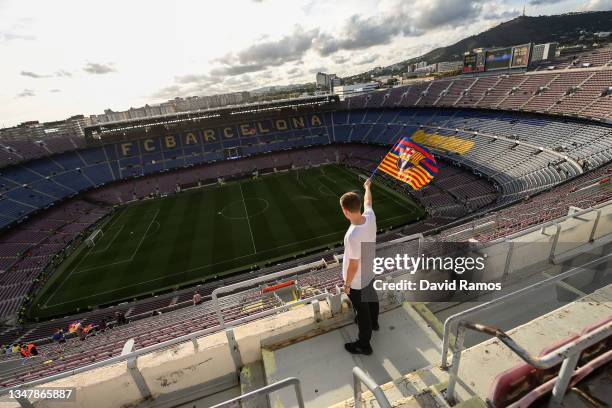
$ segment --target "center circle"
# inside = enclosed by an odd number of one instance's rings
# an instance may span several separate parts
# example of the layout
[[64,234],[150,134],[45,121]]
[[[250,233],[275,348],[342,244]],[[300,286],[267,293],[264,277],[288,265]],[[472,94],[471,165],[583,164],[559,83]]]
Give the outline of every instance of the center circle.
[[[246,198],[243,200],[239,200],[231,202],[220,211],[220,215],[231,220],[242,220],[263,214],[269,208],[269,203],[267,200],[260,198]],[[245,209],[248,209],[248,217],[245,211]]]

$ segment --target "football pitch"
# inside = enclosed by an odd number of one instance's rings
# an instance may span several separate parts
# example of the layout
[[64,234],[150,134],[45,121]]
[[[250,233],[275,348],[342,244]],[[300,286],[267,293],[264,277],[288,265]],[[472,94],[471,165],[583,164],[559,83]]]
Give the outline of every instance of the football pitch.
[[[349,190],[363,191],[363,181],[355,171],[336,165],[327,165],[322,167],[265,175],[258,178],[202,187],[159,199],[139,201],[120,208],[102,227],[103,235],[91,249],[84,244],[66,259],[38,295],[30,312],[30,318],[47,318],[86,310],[92,307],[149,295],[247,270],[341,244],[348,222],[343,216],[338,203],[339,196]],[[372,191],[378,229],[384,229],[407,224],[424,215],[424,210],[410,199],[374,181]]]

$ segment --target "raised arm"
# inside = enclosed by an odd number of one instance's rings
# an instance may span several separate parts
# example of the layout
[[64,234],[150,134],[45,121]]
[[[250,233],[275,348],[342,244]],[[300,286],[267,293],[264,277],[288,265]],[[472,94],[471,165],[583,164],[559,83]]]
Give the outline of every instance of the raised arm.
[[364,208],[370,207],[371,209],[372,205],[371,182],[371,178],[367,178],[364,184],[365,193],[364,194]]

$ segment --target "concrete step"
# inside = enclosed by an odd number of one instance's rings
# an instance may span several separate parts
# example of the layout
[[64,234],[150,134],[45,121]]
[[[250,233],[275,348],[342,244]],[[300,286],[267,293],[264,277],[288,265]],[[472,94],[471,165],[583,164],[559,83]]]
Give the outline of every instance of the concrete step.
[[[240,386],[241,394],[244,394],[262,387],[266,385],[265,370],[262,360],[245,365],[240,372]],[[269,401],[267,395],[261,395],[261,396],[248,399],[241,403],[241,408],[269,408]]]
[[[442,407],[446,406],[440,394],[446,387],[447,373],[436,366],[416,370],[384,384],[380,387],[393,407]],[[379,407],[376,399],[370,391],[362,392],[362,406],[369,407]],[[333,408],[351,408],[355,406],[354,397],[330,406]]]
[[[371,356],[352,355],[344,350],[344,343],[352,341],[357,338],[357,328],[354,323],[305,340],[275,348],[270,348],[262,352],[267,384],[289,377],[299,378],[307,407],[327,407],[351,398],[353,394],[352,367],[359,366],[379,384],[393,383],[393,379],[402,379],[398,385],[389,388],[391,398],[397,400],[410,397],[414,391],[438,382],[440,373],[431,375],[417,370],[439,362],[440,340],[436,334],[410,305],[406,304],[380,314],[379,320],[381,328],[379,332],[374,332],[372,342],[374,352]],[[270,394],[270,406],[296,407],[296,402],[293,390],[287,389]],[[416,372],[409,381],[403,379],[403,374]]]

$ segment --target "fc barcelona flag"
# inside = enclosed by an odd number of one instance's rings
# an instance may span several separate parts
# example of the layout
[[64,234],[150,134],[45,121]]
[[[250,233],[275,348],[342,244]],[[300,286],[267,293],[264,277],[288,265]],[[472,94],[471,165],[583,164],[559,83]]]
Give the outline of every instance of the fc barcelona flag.
[[404,136],[397,143],[387,154],[377,168],[391,176],[410,185],[413,189],[418,190],[430,183],[438,172],[438,168],[434,157],[428,149],[412,141],[410,137]]

